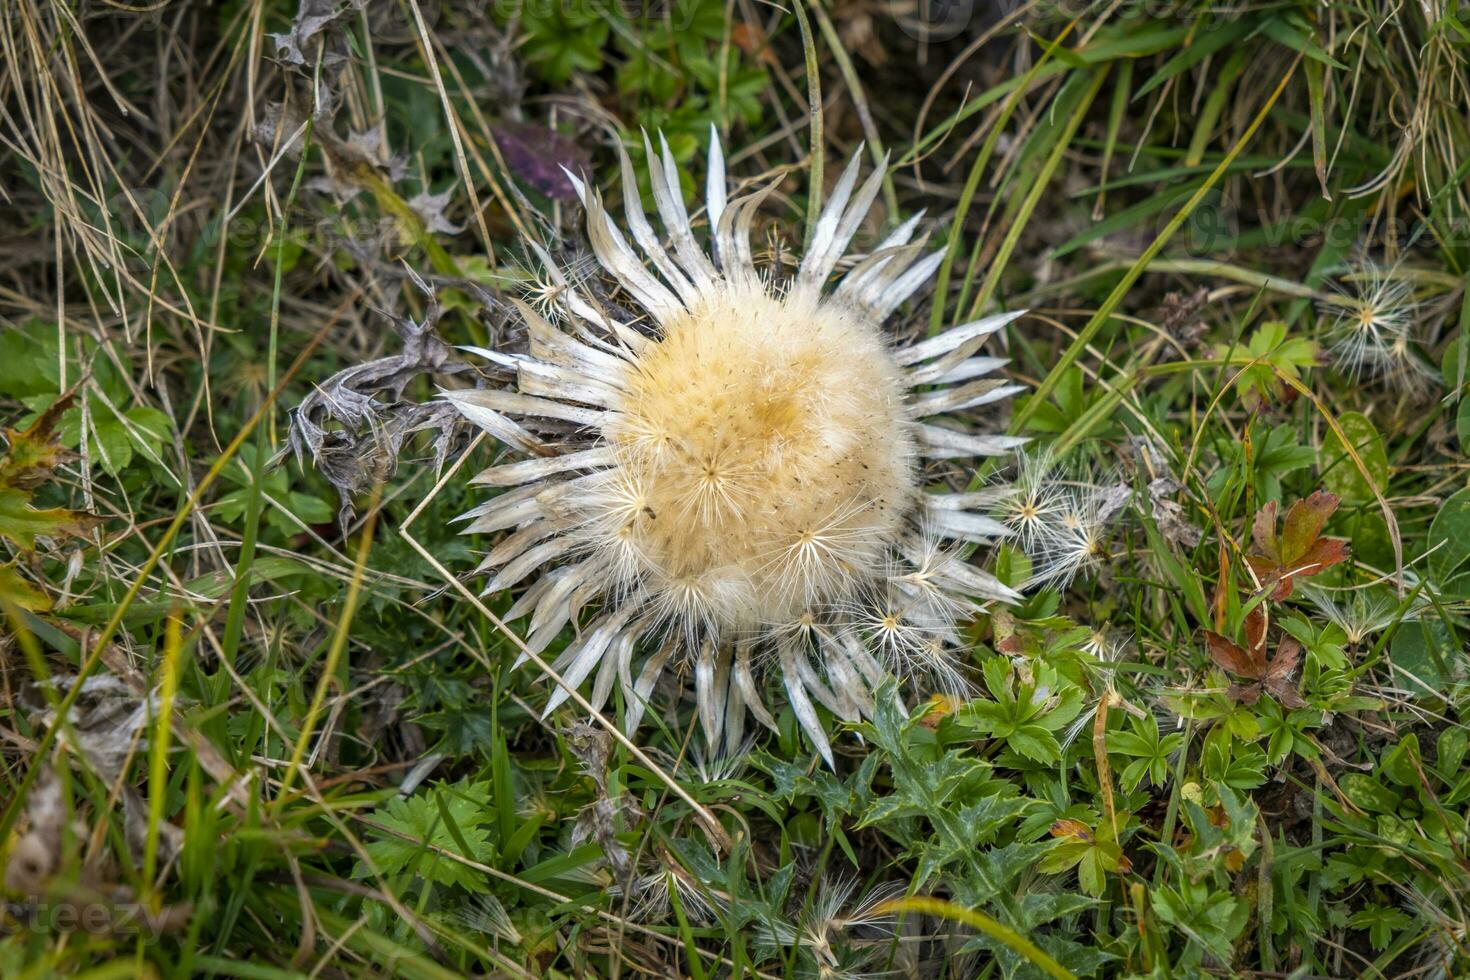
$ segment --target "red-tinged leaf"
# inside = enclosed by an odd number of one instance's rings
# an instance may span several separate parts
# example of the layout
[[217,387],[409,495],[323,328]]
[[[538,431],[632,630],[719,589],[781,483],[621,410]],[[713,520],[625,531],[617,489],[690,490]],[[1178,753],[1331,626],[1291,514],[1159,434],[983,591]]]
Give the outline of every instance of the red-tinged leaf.
[[1223,669],[1240,676],[1254,679],[1261,676],[1261,672],[1249,653],[1228,638],[1207,629],[1205,633],[1209,655],[1214,663]]
[[1301,659],[1302,647],[1298,641],[1290,637],[1285,637],[1279,642],[1275,656],[1271,660],[1264,674],[1264,679],[1268,682],[1289,678],[1295,671]]
[[1221,630],[1225,628],[1229,594],[1227,583],[1230,579],[1230,571],[1229,554],[1223,540],[1218,548],[1218,576],[1213,601],[1214,623],[1216,630]]
[[1280,602],[1292,594],[1295,577],[1315,575],[1347,559],[1349,553],[1345,542],[1320,537],[1320,533],[1339,503],[1336,496],[1326,491],[1317,491],[1307,498],[1295,502],[1287,511],[1279,537],[1274,528],[1276,510],[1274,502],[1267,502],[1255,516],[1252,533],[1259,553],[1246,556],[1250,566],[1264,586],[1271,588],[1270,599]]
[[1276,534],[1276,525],[1277,503],[1273,500],[1263,505],[1256,515],[1252,529],[1252,535],[1257,551],[1262,555],[1277,561],[1280,559]]
[[1294,583],[1292,577],[1288,575],[1277,580],[1275,587],[1270,594],[1269,598],[1273,601],[1280,602],[1290,597],[1294,589]]
[[1306,498],[1293,503],[1285,516],[1280,537],[1280,552],[1276,557],[1285,565],[1299,564],[1298,559],[1305,555],[1318,540],[1328,520],[1338,505],[1338,498],[1328,491],[1318,490]]
[[1276,580],[1280,570],[1279,564],[1272,559],[1257,555],[1248,555],[1245,559],[1263,585],[1267,585]]
[[732,43],[748,56],[771,66],[779,66],[779,59],[771,49],[769,40],[758,26],[742,21],[733,26],[730,35]]
[[1090,843],[1095,839],[1090,827],[1079,820],[1068,818],[1056,820],[1051,826],[1050,831],[1052,836],[1060,838],[1072,837]]
[[1263,682],[1265,687],[1287,711],[1306,707],[1307,703],[1301,696],[1292,678],[1301,660],[1302,650],[1301,644],[1293,638],[1286,637],[1279,643],[1276,654],[1272,660]]
[[1302,645],[1290,636],[1281,638],[1275,653],[1258,681],[1247,685],[1233,685],[1229,693],[1232,698],[1244,704],[1255,704],[1263,690],[1272,694],[1285,709],[1292,710],[1307,706],[1291,679],[1301,661]]
[[1349,553],[1347,543],[1341,539],[1319,538],[1302,554],[1295,567],[1298,568],[1311,569],[1293,573],[1303,575],[1314,575],[1348,559]]
[[1267,620],[1261,605],[1257,605],[1247,613],[1244,624],[1245,628],[1247,647],[1247,652],[1253,664],[1259,669],[1263,669],[1266,661],[1265,650],[1267,631]]
[[1261,685],[1258,681],[1243,685],[1239,684],[1232,684],[1227,691],[1228,698],[1236,702],[1248,706],[1254,705],[1258,701],[1262,691]]

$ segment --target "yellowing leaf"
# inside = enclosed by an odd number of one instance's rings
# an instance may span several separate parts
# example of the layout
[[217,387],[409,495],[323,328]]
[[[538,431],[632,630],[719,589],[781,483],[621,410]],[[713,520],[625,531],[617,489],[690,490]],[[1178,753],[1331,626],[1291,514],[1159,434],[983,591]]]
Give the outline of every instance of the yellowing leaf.
[[0,459],[0,537],[22,550],[33,550],[37,537],[57,537],[83,533],[94,518],[61,508],[37,508],[32,505],[32,489],[47,481],[62,457],[62,451],[55,441],[54,434],[57,423],[72,398],[70,393],[59,398],[24,431],[6,429],[7,452]]
[[83,533],[91,518],[62,508],[35,509],[30,503],[31,496],[28,492],[13,488],[0,488],[0,536],[23,550],[33,550],[37,537],[57,537]]
[[0,459],[0,487],[27,489],[45,481],[64,456],[64,451],[56,441],[55,432],[62,415],[72,402],[75,389],[54,400],[25,430],[4,429],[7,452]]
[[7,607],[16,607],[34,612],[44,612],[50,608],[51,602],[48,597],[20,576],[13,565],[0,565],[0,609]]

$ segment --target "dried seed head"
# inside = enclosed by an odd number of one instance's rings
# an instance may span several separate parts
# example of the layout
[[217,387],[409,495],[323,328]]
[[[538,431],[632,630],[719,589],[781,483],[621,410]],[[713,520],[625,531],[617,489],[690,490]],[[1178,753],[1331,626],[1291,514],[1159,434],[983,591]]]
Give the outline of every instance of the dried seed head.
[[1336,295],[1318,305],[1326,325],[1325,337],[1331,354],[1338,367],[1354,380],[1381,379],[1400,386],[1435,375],[1420,357],[1414,346],[1421,305],[1414,297],[1414,282],[1395,276],[1395,270],[1364,261],[1352,267],[1341,281],[1329,284]]
[[[666,325],[662,338],[629,371],[618,403],[621,417],[606,430],[622,479],[639,492],[624,524],[604,528],[612,552],[629,546],[639,558],[632,571],[650,598],[675,610],[687,605],[722,629],[750,629],[791,618],[813,604],[834,602],[848,594],[863,569],[880,560],[902,530],[916,491],[913,441],[898,367],[872,322],[844,309],[772,297],[762,288],[745,286],[716,290]],[[664,594],[686,592],[689,598],[663,599]]]

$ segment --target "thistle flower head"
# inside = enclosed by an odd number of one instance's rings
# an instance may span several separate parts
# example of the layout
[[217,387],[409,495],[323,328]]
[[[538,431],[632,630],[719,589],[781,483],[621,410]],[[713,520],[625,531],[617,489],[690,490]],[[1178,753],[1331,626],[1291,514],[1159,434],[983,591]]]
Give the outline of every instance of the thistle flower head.
[[568,624],[582,629],[554,666],[571,686],[592,680],[595,708],[620,688],[630,729],[665,668],[691,668],[701,726],[712,745],[739,746],[746,713],[773,726],[753,664],[777,664],[787,700],[819,752],[832,760],[816,704],[849,721],[868,713],[894,644],[940,662],[946,649],[863,629],[878,612],[873,597],[902,599],[904,620],[929,637],[947,638],[978,601],[1013,599],[1016,593],[944,548],[946,544],[994,541],[1010,532],[985,514],[986,495],[926,493],[924,461],[1002,454],[1022,440],[972,432],[952,418],[1019,390],[987,375],[1004,362],[977,353],[986,340],[1018,314],[991,316],[905,346],[897,344],[882,325],[939,267],[910,220],[849,268],[833,290],[826,286],[880,189],[882,169],[859,184],[856,154],[834,188],[793,276],[776,282],[755,267],[750,242],[752,221],[768,190],[727,201],[723,154],[712,131],[706,193],[709,252],[698,244],[669,147],[646,148],[661,233],[644,212],[631,162],[622,155],[624,227],[610,217],[598,192],[573,178],[587,212],[589,241],[599,263],[648,318],[622,323],[594,305],[571,277],[547,271],[566,324],[558,328],[525,303],[518,306],[531,338],[528,352],[479,351],[517,374],[516,389],[446,392],[463,413],[526,458],[492,467],[473,480],[504,491],[466,514],[469,532],[510,531],[482,562],[490,592],[525,587],[508,618],[530,617],[528,647],[539,654]]

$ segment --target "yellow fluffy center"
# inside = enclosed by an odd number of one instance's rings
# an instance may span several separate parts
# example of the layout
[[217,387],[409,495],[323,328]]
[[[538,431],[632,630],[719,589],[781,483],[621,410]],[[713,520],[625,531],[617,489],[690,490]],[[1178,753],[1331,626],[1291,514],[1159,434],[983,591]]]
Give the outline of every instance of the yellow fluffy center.
[[618,450],[616,522],[606,529],[628,556],[641,587],[673,617],[720,626],[755,627],[794,621],[813,606],[843,601],[880,563],[901,529],[916,492],[913,443],[906,417],[901,373],[872,321],[846,308],[773,298],[763,291],[721,290],[667,325],[662,339],[643,351],[607,440]]

